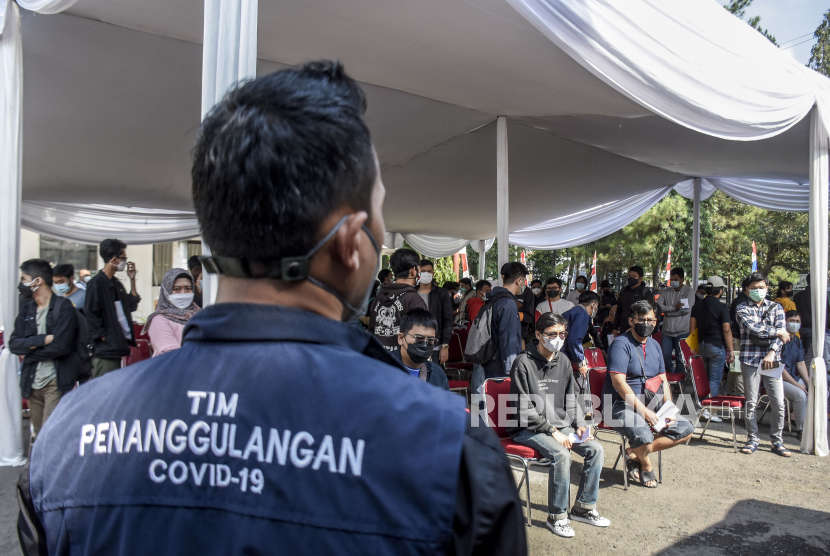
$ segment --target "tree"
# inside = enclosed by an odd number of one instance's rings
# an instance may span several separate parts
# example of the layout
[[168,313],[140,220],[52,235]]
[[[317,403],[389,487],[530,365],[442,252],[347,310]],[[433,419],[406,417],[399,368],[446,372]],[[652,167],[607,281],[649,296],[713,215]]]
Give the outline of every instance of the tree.
[[[746,8],[750,6],[753,0],[731,0],[730,3],[724,6],[727,10],[737,16],[738,18],[743,19],[746,11]],[[747,23],[763,35],[774,44],[778,47],[778,44],[774,36],[769,33],[767,29],[763,29],[760,25],[761,17],[759,16],[748,18]]]
[[822,22],[816,30],[814,36],[817,40],[816,44],[812,47],[810,61],[809,59],[808,67],[826,76],[830,77],[830,9],[824,15]]

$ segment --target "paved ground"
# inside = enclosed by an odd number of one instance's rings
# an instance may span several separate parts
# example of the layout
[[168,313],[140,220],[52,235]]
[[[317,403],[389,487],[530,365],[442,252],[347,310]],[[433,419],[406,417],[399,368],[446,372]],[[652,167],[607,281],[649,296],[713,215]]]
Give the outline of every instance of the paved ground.
[[[544,525],[547,512],[547,470],[531,472],[532,527],[527,530],[531,555],[566,554],[573,556],[590,555],[769,556],[777,554],[792,556],[830,555],[830,459],[798,454],[788,460],[771,454],[768,441],[764,441],[756,454],[749,456],[733,453],[728,423],[723,423],[701,441],[695,438],[689,447],[682,446],[664,453],[664,482],[655,490],[632,484],[627,492],[623,489],[621,471],[611,469],[616,456],[614,444],[605,441],[606,461],[600,485],[599,510],[613,522],[609,529],[599,529],[575,522],[576,538],[570,539],[555,537]],[[20,468],[0,468],[0,556],[20,554],[16,533],[17,506],[15,487]],[[571,479],[575,496],[580,466],[576,455]],[[795,439],[784,435],[789,448],[797,450]]]

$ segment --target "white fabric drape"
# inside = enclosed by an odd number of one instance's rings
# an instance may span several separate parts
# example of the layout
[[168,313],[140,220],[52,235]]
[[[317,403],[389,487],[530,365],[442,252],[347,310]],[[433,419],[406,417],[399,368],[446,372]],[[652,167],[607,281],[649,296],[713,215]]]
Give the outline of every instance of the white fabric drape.
[[[229,89],[239,82],[256,77],[257,47],[258,0],[205,0],[203,46],[202,100],[201,106],[203,119],[213,106],[222,99]],[[218,285],[218,276],[205,273],[203,280],[203,298],[206,306],[215,302]],[[210,248],[203,240],[202,245],[202,256],[209,256],[211,252]]]
[[804,425],[801,447],[803,452],[812,452],[819,456],[826,456],[830,453],[828,449],[827,428],[827,369],[822,355],[824,351],[826,318],[828,251],[828,168],[830,141],[828,141],[828,133],[818,118],[818,110],[812,112],[810,145],[811,153],[810,184],[810,194],[811,208],[809,221],[810,258],[813,325],[813,353],[817,354],[810,370],[810,383],[807,413]]
[[419,234],[401,234],[406,242],[417,252],[430,257],[444,257],[452,255],[470,244],[470,240],[466,239],[459,239]]
[[[742,178],[701,178],[701,201],[709,198],[716,189],[743,203],[774,211],[808,212],[810,208],[810,183],[800,183],[788,180],[773,180]],[[686,198],[693,199],[693,180],[686,180],[675,185],[675,190]]]
[[730,140],[755,140],[771,137],[784,132],[806,116],[814,104],[818,103],[826,127],[830,121],[827,111],[829,89],[817,75],[777,48],[748,25],[724,10],[720,2],[696,0],[642,0],[635,2],[624,0],[507,0],[511,5],[551,41],[594,75],[634,101],[669,120],[702,133]]
[[553,219],[543,223],[514,232],[509,235],[510,243],[524,247],[549,250],[565,248],[580,245],[600,239],[622,228],[635,220],[670,192],[673,186],[670,186],[601,205],[569,215]]
[[21,223],[24,228],[42,234],[77,243],[96,244],[109,237],[116,237],[130,245],[164,243],[189,239],[198,236],[200,232],[198,222],[193,212],[97,205],[88,205],[24,201],[22,206]]
[[[5,338],[11,335],[17,310],[17,292],[20,233],[21,176],[22,162],[22,100],[23,96],[22,47],[19,10],[17,4],[11,0],[0,0],[0,324],[4,329]],[[4,349],[0,356],[0,440],[0,466],[21,465],[25,462],[22,447],[20,419],[21,404],[19,387],[17,383],[18,359]],[[19,4],[25,8],[45,14],[59,13],[74,4],[76,0],[19,0]]]
[[391,232],[386,232],[383,242],[383,247],[390,249],[399,249],[403,246],[404,240],[402,234]]

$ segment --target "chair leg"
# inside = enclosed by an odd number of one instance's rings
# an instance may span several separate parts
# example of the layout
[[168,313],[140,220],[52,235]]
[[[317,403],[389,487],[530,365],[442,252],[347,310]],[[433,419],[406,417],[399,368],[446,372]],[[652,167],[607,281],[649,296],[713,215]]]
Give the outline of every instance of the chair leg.
[[529,466],[526,460],[523,459],[524,471],[525,479],[526,495],[527,517],[527,526],[530,527],[532,526],[531,513],[531,501],[529,479]]
[[730,417],[732,429],[733,436],[733,440],[734,452],[737,453],[737,442],[735,422],[735,414],[733,410],[729,408]]
[[[626,464],[625,466],[625,461],[623,461],[624,486],[624,490],[628,490],[628,473]],[[620,455],[625,458],[626,439],[621,434],[621,441],[622,439]],[[616,463],[615,466],[616,468]]]
[[662,451],[661,451],[659,452],[658,453],[658,482],[662,484]]
[[786,410],[787,410],[786,415],[789,432],[792,436],[792,418],[790,400],[785,398]]
[[710,417],[707,421],[705,426],[702,432],[701,431],[700,439],[702,440],[703,437],[711,422],[711,414],[710,412]]

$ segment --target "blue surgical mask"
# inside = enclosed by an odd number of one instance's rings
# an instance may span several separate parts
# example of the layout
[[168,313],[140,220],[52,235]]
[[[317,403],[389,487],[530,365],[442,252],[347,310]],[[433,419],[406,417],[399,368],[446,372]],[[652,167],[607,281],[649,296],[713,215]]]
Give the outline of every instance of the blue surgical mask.
[[54,287],[56,293],[62,296],[64,296],[70,290],[70,286],[67,282],[63,284],[55,284]]
[[801,323],[789,322],[786,325],[788,333],[793,334],[794,334],[798,333],[801,327]]

